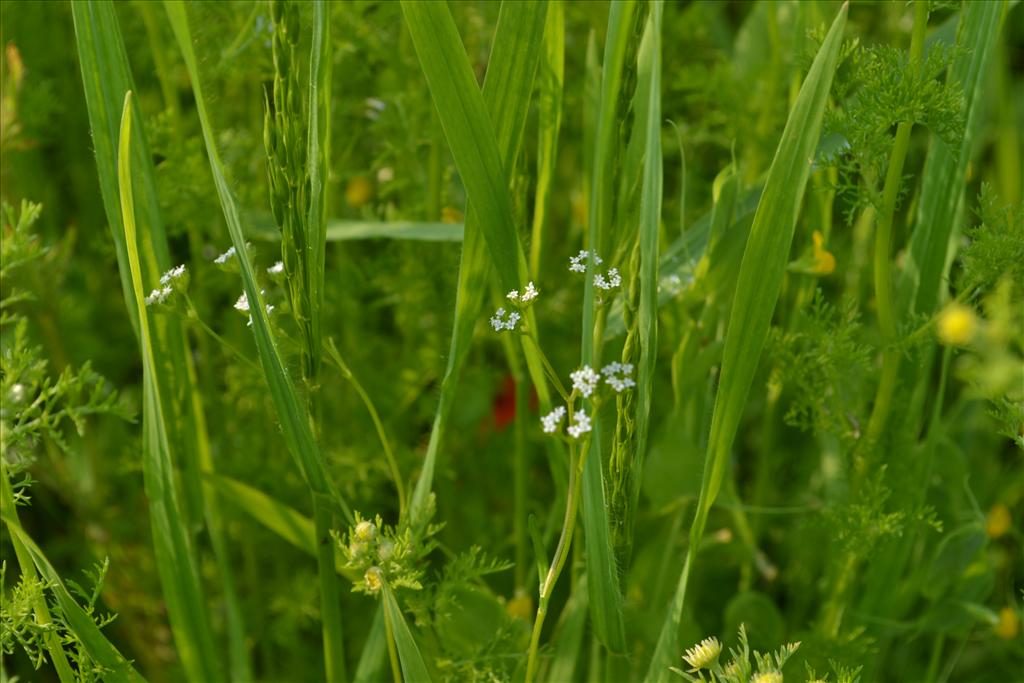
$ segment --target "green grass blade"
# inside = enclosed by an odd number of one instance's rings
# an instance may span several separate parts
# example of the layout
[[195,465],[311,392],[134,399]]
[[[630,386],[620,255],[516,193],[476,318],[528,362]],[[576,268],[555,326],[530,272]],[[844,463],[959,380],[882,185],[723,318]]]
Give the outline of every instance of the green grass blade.
[[565,9],[562,0],[553,0],[549,5],[543,47],[544,58],[540,66],[538,97],[538,141],[537,172],[532,231],[529,260],[530,272],[533,278],[538,279],[544,231],[547,216],[548,200],[557,160],[558,138],[560,130],[564,82]]
[[400,608],[394,594],[388,584],[384,583],[382,587],[382,597],[386,618],[390,621],[402,669],[404,679],[409,683],[426,683],[432,680],[418,647]]
[[914,314],[932,314],[937,307],[944,278],[948,271],[951,240],[962,207],[968,167],[980,124],[984,82],[990,71],[989,64],[998,43],[998,36],[1005,5],[1002,1],[964,3],[958,33],[958,51],[950,70],[950,79],[964,87],[965,133],[959,150],[952,150],[933,134],[924,168],[922,185],[915,222],[899,284],[900,309],[905,317]]
[[[226,545],[225,536],[216,498],[203,494],[200,472],[213,472],[213,464],[195,368],[182,324],[177,317],[165,316],[159,321],[154,339],[171,362],[157,366],[165,408],[173,408],[178,417],[165,417],[168,439],[181,459],[181,484],[186,492],[186,509],[192,533],[200,532],[200,518],[204,513],[226,604],[231,670],[234,679],[244,681],[252,678],[245,638],[245,628]],[[102,198],[116,253],[129,315],[137,334],[138,322],[117,189],[117,140],[120,112],[125,93],[133,88],[129,65],[112,2],[75,2],[71,7],[75,27],[77,53],[79,57]],[[160,274],[172,265],[159,208],[153,163],[144,131],[136,126],[132,139],[132,173],[134,198],[144,238],[139,245],[144,282],[155,283]]]
[[166,1],[165,7],[190,77],[203,136],[215,184],[242,275],[244,289],[249,301],[256,346],[288,450],[295,459],[312,494],[318,547],[317,554],[326,673],[329,679],[345,679],[340,607],[340,596],[335,568],[335,550],[329,536],[336,504],[348,520],[352,520],[351,510],[330,480],[309,420],[286,371],[269,323],[269,317],[247,253],[237,205],[225,176],[205,103],[185,7],[181,1]]
[[636,510],[646,449],[654,387],[657,350],[659,237],[663,186],[661,135],[661,21],[663,5],[659,1],[652,3],[645,39],[641,44],[639,58],[639,81],[641,90],[646,89],[647,109],[644,159],[640,211],[640,297],[638,318],[640,355],[637,371],[636,404],[636,446],[630,510]]
[[194,680],[217,680],[220,676],[205,600],[185,523],[178,504],[156,369],[156,361],[143,293],[142,273],[137,245],[131,167],[132,155],[131,151],[133,108],[130,90],[125,97],[119,138],[117,174],[125,241],[139,323],[139,332],[143,363],[143,469],[145,490],[149,500],[154,548],[176,644],[186,673]]
[[99,629],[92,619],[70,594],[58,573],[50,563],[42,551],[16,521],[4,511],[3,518],[9,531],[28,551],[36,568],[45,579],[70,627],[78,638],[89,655],[95,662],[106,669],[102,679],[114,683],[137,683],[146,681]]
[[[433,1],[414,2],[403,0],[402,10],[453,156],[473,208],[482,219],[480,226],[503,291],[518,289],[525,283],[527,269],[519,243],[514,210],[497,135],[454,22],[445,3]],[[522,98],[515,98],[510,90],[495,91],[493,107],[496,111],[521,106]],[[507,64],[494,59],[488,71],[494,68],[506,68],[511,72],[516,63]],[[499,73],[494,75],[501,80],[515,77],[512,73]],[[505,135],[511,135],[511,131],[500,131]],[[520,61],[536,63],[535,59]]]
[[330,37],[329,6],[324,0],[317,0],[313,5],[313,31],[310,61],[308,114],[308,144],[307,157],[309,184],[309,207],[306,225],[308,232],[305,243],[309,245],[309,278],[310,322],[314,352],[313,368],[319,368],[319,354],[322,344],[321,310],[324,298],[324,279],[327,213],[327,195],[325,189],[328,173],[330,154],[331,81],[332,63],[330,52]]
[[225,500],[247,513],[257,521],[289,543],[313,556],[317,555],[316,538],[313,520],[253,487],[228,477],[216,475],[208,478],[211,484]]
[[[584,467],[583,479],[582,514],[586,545],[586,566],[591,620],[596,635],[605,646],[614,652],[624,652],[626,648],[622,598],[612,546],[608,508],[605,499],[599,435],[601,431],[599,415],[595,414],[593,435]],[[601,91],[595,135],[589,217],[589,247],[600,250],[606,226],[610,219],[610,206],[616,105],[619,98],[628,39],[636,3],[615,1],[611,5],[602,71]],[[595,348],[595,295],[593,281],[593,259],[588,259],[582,318],[581,364],[593,366],[598,363],[600,350]]]
[[687,559],[646,676],[647,681],[665,681],[675,655],[674,649],[691,565],[704,531],[708,513],[719,491],[737,429],[755,373],[781,288],[793,236],[820,131],[825,109],[841,46],[848,6],[844,4],[818,52],[792,109],[770,169],[742,259],[723,351],[721,380],[716,396],[700,494],[691,533]]
[[[502,6],[481,98],[494,125],[490,146],[497,144],[502,159],[510,163],[517,155],[527,114],[546,7],[544,3],[505,2]],[[431,492],[436,460],[449,414],[455,399],[458,377],[483,305],[492,260],[487,258],[488,244],[483,225],[491,222],[480,218],[490,215],[481,211],[473,193],[478,190],[479,182],[470,187],[468,182],[469,201],[459,273],[454,326],[447,365],[424,463],[410,502],[411,519],[420,521]],[[432,3],[420,3],[413,6],[413,12],[424,11],[441,24],[452,23],[446,7]],[[450,59],[462,59],[467,72],[469,68],[458,34],[449,35],[449,43],[443,48]],[[536,382],[544,374],[535,361],[530,367],[542,405],[547,403],[546,385]],[[504,183],[503,195],[508,199],[508,187],[504,172],[499,165],[493,182]],[[442,118],[459,117],[455,107],[442,107],[436,107]],[[526,263],[519,249],[514,224],[510,228],[518,261]],[[449,77],[444,72],[432,74],[434,80],[446,81]],[[425,40],[422,24],[413,34]],[[410,26],[421,15],[415,14],[406,20]],[[480,90],[473,79],[472,86],[479,96]],[[522,55],[534,55],[534,59],[523,59]],[[468,170],[460,166],[460,173],[464,175]]]
[[[419,241],[461,242],[463,238],[464,223],[448,223],[405,221],[375,221],[327,219],[325,234],[326,242],[372,239],[389,239]],[[267,241],[280,241],[281,233],[269,212],[247,211],[244,215],[244,225],[247,237]]]
[[[245,291],[249,300],[257,349],[288,448],[297,461],[308,485],[317,494],[338,495],[330,484],[324,463],[307,418],[283,362],[271,329],[260,289],[251,262],[242,256],[246,253],[245,241],[234,196],[227,182],[206,107],[184,3],[174,0],[169,0],[165,6],[192,82],[193,92],[214,180],[233,245],[237,253]],[[348,509],[348,505],[341,501],[343,508]]]

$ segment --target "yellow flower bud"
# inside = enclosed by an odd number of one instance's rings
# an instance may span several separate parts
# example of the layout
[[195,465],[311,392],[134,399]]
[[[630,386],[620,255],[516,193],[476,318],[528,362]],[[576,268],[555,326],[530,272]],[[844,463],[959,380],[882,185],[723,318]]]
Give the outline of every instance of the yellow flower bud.
[[506,604],[506,611],[509,616],[529,622],[533,618],[534,614],[533,602],[530,596],[521,591],[517,591],[517,594]]
[[458,223],[463,221],[463,216],[462,212],[455,208],[450,206],[446,206],[442,208],[441,214],[442,222],[444,223],[451,224]]
[[977,330],[978,320],[972,309],[956,302],[952,302],[943,309],[938,318],[937,325],[937,335],[942,343],[951,346],[965,346],[971,342]]
[[368,590],[371,594],[375,594],[379,592],[383,584],[383,573],[381,569],[375,566],[368,568],[364,575],[364,581]]
[[1008,509],[1003,503],[998,503],[990,509],[987,517],[986,528],[987,533],[990,538],[995,539],[1000,537],[1010,530],[1012,523],[1011,517]]

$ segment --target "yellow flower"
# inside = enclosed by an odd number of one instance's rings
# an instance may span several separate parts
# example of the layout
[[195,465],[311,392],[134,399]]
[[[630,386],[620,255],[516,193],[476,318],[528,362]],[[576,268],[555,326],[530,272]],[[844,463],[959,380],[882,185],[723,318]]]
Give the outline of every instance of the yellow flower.
[[373,192],[373,188],[370,180],[362,176],[355,176],[348,183],[345,192],[346,203],[352,208],[358,208],[366,204],[372,196]]
[[836,264],[835,258],[833,254],[824,248],[824,238],[820,231],[814,231],[812,238],[814,243],[813,254],[813,265],[811,269],[812,273],[818,275],[828,275],[834,272]]
[[952,302],[946,306],[939,315],[937,323],[937,335],[942,343],[951,346],[965,346],[971,342],[977,330],[978,320],[972,309],[956,302]]
[[999,538],[1007,532],[1011,528],[1012,522],[1009,511],[1005,505],[1001,503],[997,503],[990,510],[987,517],[986,530],[989,537],[993,539]]
[[756,673],[751,679],[751,683],[783,683],[783,675],[777,671],[773,671],[767,672]]
[[1006,640],[1012,640],[1018,636],[1020,624],[1020,619],[1016,610],[1010,606],[1006,606],[1000,610],[998,623],[994,627],[994,631],[997,636]]
[[721,645],[715,637],[710,637],[705,639],[698,644],[686,651],[682,658],[693,668],[691,670],[695,672],[703,668],[710,669],[717,660],[721,652]]

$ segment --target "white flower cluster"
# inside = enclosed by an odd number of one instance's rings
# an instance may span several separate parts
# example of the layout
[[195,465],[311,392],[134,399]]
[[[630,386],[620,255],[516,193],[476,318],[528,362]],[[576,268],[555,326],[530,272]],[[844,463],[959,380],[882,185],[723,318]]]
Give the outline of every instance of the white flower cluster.
[[582,409],[575,412],[572,417],[572,423],[567,429],[568,434],[578,440],[581,435],[592,430],[591,418]]
[[185,276],[187,270],[184,263],[172,268],[163,274],[159,280],[161,287],[154,289],[144,300],[145,305],[149,306],[155,303],[164,303],[169,297],[173,293],[176,282]]
[[278,275],[284,272],[284,266],[282,261],[277,261],[275,264],[268,268],[266,272],[271,275]]
[[[234,308],[241,312],[246,313],[250,311],[250,306],[247,293],[243,291],[239,298],[235,301]],[[265,308],[267,315],[271,314],[275,307],[266,303]],[[253,322],[251,314],[248,317],[247,326],[252,326]],[[261,294],[265,294],[265,290],[261,290]]]
[[621,284],[621,277],[617,268],[610,268],[606,277],[600,274],[596,274],[594,278],[594,285],[600,289],[605,290],[610,290],[620,286]]
[[504,308],[498,308],[494,316],[490,317],[490,324],[495,331],[509,330],[510,331],[514,330],[521,317],[520,313],[516,311],[509,312],[506,320],[506,312]]
[[578,370],[571,373],[570,376],[574,390],[579,392],[584,397],[588,397],[593,393],[596,388],[600,378],[598,374],[588,365],[584,365]]
[[221,254],[213,260],[215,263],[221,265],[226,264],[231,257],[235,255],[236,251],[233,245],[227,251]]
[[508,293],[507,297],[509,300],[523,304],[527,304],[537,297],[539,293],[532,281],[527,284],[520,295],[519,290],[513,290]]
[[184,264],[180,264],[164,273],[160,279],[160,284],[165,285],[171,284],[172,281],[180,278],[186,273],[186,267]]
[[[592,431],[592,425],[590,417],[581,409],[572,414],[572,420],[566,431],[573,438],[578,439],[584,434]],[[566,406],[559,406],[541,418],[542,428],[545,433],[556,433],[567,412]]]
[[556,432],[562,420],[565,416],[567,411],[565,406],[559,406],[541,418],[543,432],[548,433],[552,433]]
[[593,257],[595,265],[600,265],[604,262],[595,252],[591,251],[582,250],[575,256],[570,258],[569,271],[574,272],[582,273],[586,272],[586,261],[589,257]]
[[613,362],[603,367],[601,373],[605,376],[605,380],[618,394],[626,389],[635,387],[635,381],[629,375],[633,373],[634,369],[633,364],[625,363]]

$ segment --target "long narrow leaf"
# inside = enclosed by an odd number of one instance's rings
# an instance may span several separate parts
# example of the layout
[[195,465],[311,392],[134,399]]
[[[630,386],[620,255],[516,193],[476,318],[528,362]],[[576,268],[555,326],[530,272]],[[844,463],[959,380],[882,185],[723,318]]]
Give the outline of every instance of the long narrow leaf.
[[[245,638],[245,625],[236,590],[222,522],[216,498],[204,495],[199,473],[214,470],[195,367],[182,323],[176,316],[162,316],[155,329],[154,341],[159,347],[158,356],[170,359],[157,367],[165,411],[165,431],[182,474],[181,485],[185,492],[186,517],[193,534],[201,531],[200,518],[204,514],[216,561],[227,612],[227,626],[232,677],[242,682],[252,678]],[[113,2],[88,0],[71,4],[76,36],[76,47],[80,63],[103,204],[113,240],[129,316],[138,335],[138,323],[120,209],[116,175],[117,141],[120,111],[125,93],[134,88]],[[141,227],[140,254],[144,283],[155,284],[161,272],[172,265],[156,192],[155,171],[143,127],[138,125],[132,132],[132,167],[133,191]]]
[[165,428],[149,322],[143,297],[142,272],[138,253],[131,171],[132,155],[131,151],[133,108],[130,90],[125,97],[119,138],[117,174],[125,241],[135,300],[143,364],[143,463],[144,485],[149,502],[154,548],[176,644],[183,664],[190,678],[201,680],[214,680],[220,677],[204,598],[194,557],[175,493],[174,473]]
[[[590,613],[595,633],[604,645],[614,652],[624,652],[626,647],[622,597],[612,545],[601,459],[600,415],[594,414],[594,432],[584,466],[582,506],[583,524],[586,542],[586,563]],[[599,250],[604,238],[605,228],[609,221],[616,105],[619,99],[628,38],[636,2],[615,0],[611,5],[604,56],[598,119],[595,134],[589,220],[589,248]],[[581,365],[595,365],[599,360],[600,348],[595,349],[595,318],[594,259],[588,259],[582,319]]]
[[[423,41],[427,58],[420,57],[424,70],[431,69],[430,85],[433,93],[435,82],[444,82],[443,87],[452,87],[448,81],[468,71],[476,98],[466,96],[469,103],[481,100],[486,108],[484,115],[490,122],[478,134],[489,137],[491,147],[497,145],[501,160],[510,165],[518,153],[536,69],[537,51],[543,30],[545,3],[503,2],[482,95],[471,75],[465,53],[446,6],[435,3],[415,3],[405,17],[415,40]],[[414,522],[420,522],[432,488],[434,470],[448,415],[455,398],[459,372],[471,342],[473,330],[482,308],[491,263],[499,260],[494,252],[487,258],[488,239],[486,235],[494,207],[477,202],[475,192],[487,193],[492,183],[504,183],[500,194],[506,198],[509,211],[511,206],[504,166],[489,166],[487,171],[495,174],[491,184],[466,180],[470,201],[468,208],[459,275],[454,326],[447,365],[424,465],[411,499],[410,510]],[[448,131],[465,112],[457,103],[453,104],[434,94],[437,110]],[[509,265],[522,260],[512,216],[508,213],[506,225],[516,257]],[[426,21],[435,22],[448,28],[443,40],[432,43]],[[456,161],[463,178],[477,170],[459,154]],[[456,73],[434,72],[446,58],[461,66]],[[537,362],[530,365],[531,377],[543,376]],[[546,387],[537,386],[541,402],[547,402]]]
[[385,582],[382,587],[382,598],[387,617],[390,621],[405,681],[409,683],[428,683],[432,680],[418,647],[395,597],[390,587]]
[[647,681],[666,680],[672,660],[691,566],[704,531],[708,513],[718,493],[732,446],[780,292],[793,236],[820,131],[828,96],[838,60],[848,7],[844,4],[816,56],[791,112],[770,169],[743,256],[725,340],[720,384],[716,395],[701,490],[686,560],[646,676]]

